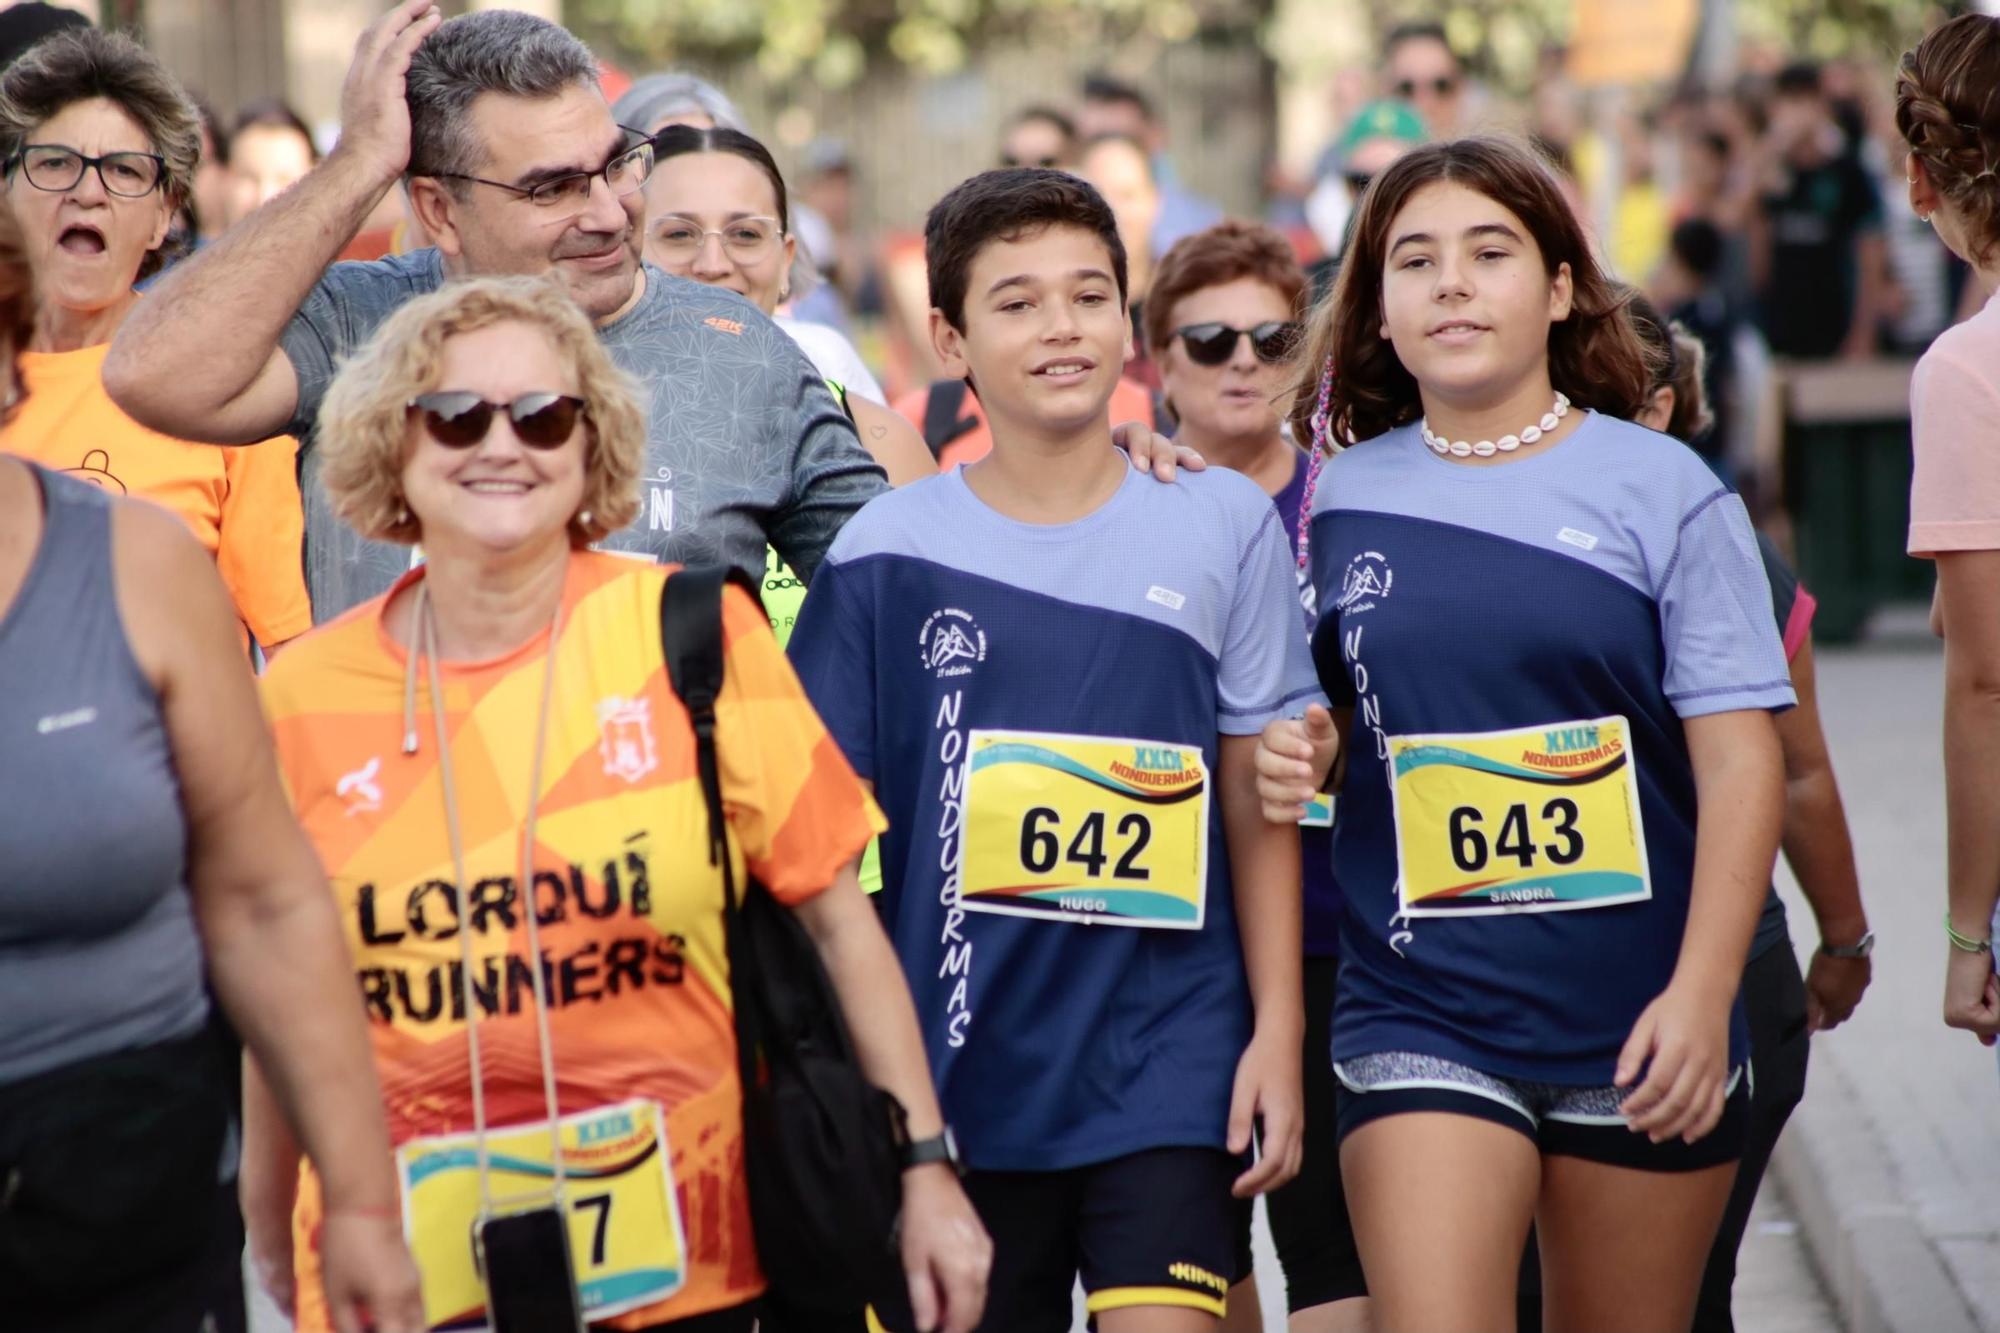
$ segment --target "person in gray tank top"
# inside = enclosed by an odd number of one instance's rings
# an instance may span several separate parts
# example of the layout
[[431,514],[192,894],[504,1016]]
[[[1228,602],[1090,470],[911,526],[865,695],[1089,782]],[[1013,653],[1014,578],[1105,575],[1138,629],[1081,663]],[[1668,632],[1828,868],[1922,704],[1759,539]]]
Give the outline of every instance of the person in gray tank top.
[[[357,1327],[365,1304],[377,1329],[415,1333],[423,1327],[416,1273],[403,1246],[380,1096],[324,878],[287,806],[228,601],[211,561],[174,515],[0,455],[0,1197],[0,1326],[50,1333],[193,1333],[206,1325],[228,1283],[240,1280],[240,1248],[227,1242],[221,1178],[232,1106],[221,1045],[209,1031],[209,985],[277,1088],[289,1124],[325,1179],[330,1206],[322,1239],[331,1301]],[[16,354],[35,328],[34,284],[12,211],[0,208],[0,400],[16,400]]]
[[208,1013],[199,940],[184,879],[187,833],[160,703],[125,643],[111,570],[110,501],[95,486],[39,471],[46,511],[44,539],[0,629],[0,732],[8,736],[9,761],[0,775],[0,859],[13,883],[0,905],[0,1084],[12,1083],[74,1061],[190,1036],[201,1030]]

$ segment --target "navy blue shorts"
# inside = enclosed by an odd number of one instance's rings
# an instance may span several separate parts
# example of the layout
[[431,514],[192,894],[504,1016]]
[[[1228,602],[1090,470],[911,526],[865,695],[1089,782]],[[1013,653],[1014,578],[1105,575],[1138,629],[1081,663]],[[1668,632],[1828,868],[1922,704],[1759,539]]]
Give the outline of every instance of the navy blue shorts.
[[[995,1246],[981,1333],[1068,1333],[1073,1287],[1080,1277],[1089,1312],[1148,1306],[1194,1308],[1222,1317],[1229,1288],[1237,1278],[1238,1204],[1229,1190],[1247,1163],[1219,1149],[1178,1147],[1147,1150],[1088,1166],[1049,1172],[970,1171],[963,1184]],[[870,1311],[869,1333],[911,1333],[913,1325],[905,1297],[898,1295]]]
[[1628,1089],[1552,1084],[1500,1077],[1440,1057],[1401,1051],[1372,1054],[1334,1064],[1340,1082],[1338,1132],[1342,1141],[1359,1126],[1388,1115],[1425,1111],[1466,1115],[1516,1129],[1536,1144],[1541,1153],[1654,1172],[1688,1172],[1730,1163],[1742,1157],[1749,1128],[1750,1081],[1741,1067],[1731,1075],[1723,1116],[1714,1130],[1690,1145],[1677,1138],[1659,1144],[1629,1129],[1619,1106],[1629,1094]]

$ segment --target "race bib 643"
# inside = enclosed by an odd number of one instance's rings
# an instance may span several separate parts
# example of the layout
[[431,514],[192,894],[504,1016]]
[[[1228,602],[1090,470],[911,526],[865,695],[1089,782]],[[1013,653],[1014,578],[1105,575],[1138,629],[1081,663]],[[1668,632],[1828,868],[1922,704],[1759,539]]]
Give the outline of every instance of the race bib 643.
[[1546,911],[1600,907],[1650,899],[1651,890],[1628,721],[1618,716],[1508,731],[1400,736],[1388,739],[1402,913],[1411,917]]

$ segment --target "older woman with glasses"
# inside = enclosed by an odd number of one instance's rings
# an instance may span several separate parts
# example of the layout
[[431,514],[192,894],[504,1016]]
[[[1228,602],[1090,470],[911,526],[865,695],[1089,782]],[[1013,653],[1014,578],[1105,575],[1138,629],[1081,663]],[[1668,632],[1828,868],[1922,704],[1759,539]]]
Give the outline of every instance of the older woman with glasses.
[[24,402],[7,432],[4,448],[118,494],[154,500],[179,514],[215,560],[248,633],[268,649],[293,637],[311,625],[301,563],[303,519],[289,437],[225,451],[168,437],[135,423],[107,396],[101,374],[111,339],[140,297],[134,285],[160,268],[169,225],[190,187],[201,143],[198,111],[156,58],[127,38],[83,27],[42,41],[0,75],[0,134],[18,146],[6,162],[5,195],[24,235],[43,300],[33,339],[20,358]]
[[[1307,280],[1285,238],[1263,225],[1229,220],[1178,241],[1160,261],[1143,315],[1146,341],[1161,374],[1167,404],[1178,424],[1176,439],[1214,463],[1246,474],[1272,496],[1289,541],[1297,544],[1309,460],[1284,427],[1289,384],[1295,376]],[[1297,1178],[1267,1197],[1270,1225],[1286,1281],[1288,1306],[1300,1328],[1340,1330],[1366,1328],[1366,1290],[1343,1195],[1334,1125],[1334,1082],[1328,1051],[1338,944],[1339,890],[1331,875],[1330,816],[1322,806],[1302,828],[1306,1022],[1304,1049],[1305,1164]],[[1231,1328],[1243,1327],[1236,1310],[1256,1293],[1247,1282],[1231,1294]],[[1246,1211],[1239,1278],[1250,1274]]]
[[[288,648],[267,675],[266,701],[295,806],[334,881],[402,1169],[402,1210],[424,1278],[428,1320],[476,1317],[489,1298],[466,1243],[481,1197],[529,1190],[572,1215],[579,1301],[608,1328],[747,1333],[762,1288],[744,1183],[741,1099],[724,940],[722,870],[710,864],[693,731],[663,667],[659,605],[671,569],[586,548],[635,517],[646,426],[635,393],[573,303],[545,280],[513,278],[455,283],[403,306],[334,381],[320,416],[326,485],[341,516],[370,538],[423,546],[425,561],[389,591]],[[717,728],[730,841],[753,873],[797,913],[825,963],[868,1077],[903,1102],[915,1140],[943,1133],[908,990],[852,867],[882,818],[812,711],[750,597],[730,589],[724,607],[726,668]],[[247,1088],[246,1203],[257,1265],[306,1333],[327,1328],[312,1246],[322,1210],[254,1077]],[[913,1166],[904,1176],[902,1257],[915,1297],[939,1327],[965,1333],[981,1313],[989,1246],[948,1166]],[[562,1121],[559,1155],[546,1126]]]

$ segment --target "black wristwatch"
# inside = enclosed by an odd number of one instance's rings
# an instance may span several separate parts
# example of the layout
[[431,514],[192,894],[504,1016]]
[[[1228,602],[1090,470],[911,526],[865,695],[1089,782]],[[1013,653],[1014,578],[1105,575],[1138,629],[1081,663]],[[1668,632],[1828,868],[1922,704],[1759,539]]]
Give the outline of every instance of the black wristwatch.
[[1875,932],[1867,931],[1855,945],[1832,947],[1822,943],[1818,951],[1831,959],[1866,959],[1870,957],[1875,943]]
[[928,1138],[911,1140],[903,1147],[903,1166],[904,1170],[935,1163],[948,1164],[954,1173],[962,1176],[964,1171],[954,1133],[948,1124],[939,1134]]

